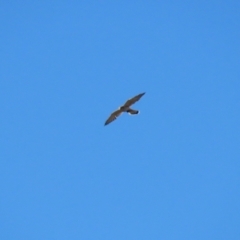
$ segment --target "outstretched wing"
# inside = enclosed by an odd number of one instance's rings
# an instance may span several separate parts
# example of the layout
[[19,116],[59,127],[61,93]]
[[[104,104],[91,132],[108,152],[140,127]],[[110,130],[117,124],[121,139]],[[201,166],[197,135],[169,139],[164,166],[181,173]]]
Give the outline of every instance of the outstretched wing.
[[119,109],[115,111],[114,111],[106,121],[104,125],[106,125],[117,119],[117,117],[121,115],[122,111],[123,110],[119,110]]
[[128,100],[124,105],[124,107],[129,107],[140,99],[145,93],[146,92],[142,93]]

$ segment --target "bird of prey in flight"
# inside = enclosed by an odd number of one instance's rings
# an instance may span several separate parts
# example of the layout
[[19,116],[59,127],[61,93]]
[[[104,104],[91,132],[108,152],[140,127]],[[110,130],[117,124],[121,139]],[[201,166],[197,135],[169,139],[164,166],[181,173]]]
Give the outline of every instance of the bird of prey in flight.
[[130,106],[132,105],[140,99],[145,93],[146,92],[142,93],[128,100],[127,100],[125,104],[119,107],[119,109],[118,109],[112,113],[108,119],[106,120],[105,125],[107,125],[113,121],[117,119],[117,117],[121,115],[124,112],[126,112],[132,115],[134,114],[138,114],[140,112],[137,110],[131,109]]

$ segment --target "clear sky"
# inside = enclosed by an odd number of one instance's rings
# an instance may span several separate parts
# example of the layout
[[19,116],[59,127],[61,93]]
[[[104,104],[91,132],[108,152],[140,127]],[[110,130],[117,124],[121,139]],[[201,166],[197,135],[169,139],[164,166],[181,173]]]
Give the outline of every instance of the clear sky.
[[[236,0],[170,1],[25,1],[1,1],[0,6],[0,190],[0,240],[7,240],[70,240],[120,240],[124,239],[151,240],[240,240],[240,232],[240,2]],[[110,114],[128,99],[142,92],[147,92],[133,107],[141,112],[136,116],[123,115],[106,127],[104,123]]]

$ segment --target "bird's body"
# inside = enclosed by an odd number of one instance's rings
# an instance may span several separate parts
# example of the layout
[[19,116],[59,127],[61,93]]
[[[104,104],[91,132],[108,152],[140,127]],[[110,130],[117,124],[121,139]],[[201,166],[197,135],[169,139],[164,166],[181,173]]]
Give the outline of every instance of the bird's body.
[[106,125],[117,119],[117,117],[121,115],[124,112],[126,112],[132,115],[134,114],[138,114],[140,112],[137,110],[131,109],[130,106],[132,105],[140,99],[145,93],[142,93],[128,100],[124,105],[120,106],[118,110],[114,111],[106,121],[105,124]]

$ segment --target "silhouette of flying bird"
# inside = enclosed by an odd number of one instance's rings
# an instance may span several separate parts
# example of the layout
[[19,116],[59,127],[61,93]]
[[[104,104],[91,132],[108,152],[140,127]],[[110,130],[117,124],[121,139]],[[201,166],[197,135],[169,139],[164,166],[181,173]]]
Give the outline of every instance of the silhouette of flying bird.
[[131,109],[130,106],[132,105],[139,100],[140,100],[140,99],[145,93],[146,92],[142,93],[126,101],[126,103],[122,106],[120,106],[118,110],[114,111],[107,120],[106,119],[105,125],[107,125],[113,121],[117,119],[117,117],[118,117],[124,112],[126,112],[130,114],[130,115],[137,114],[140,112],[137,110]]

